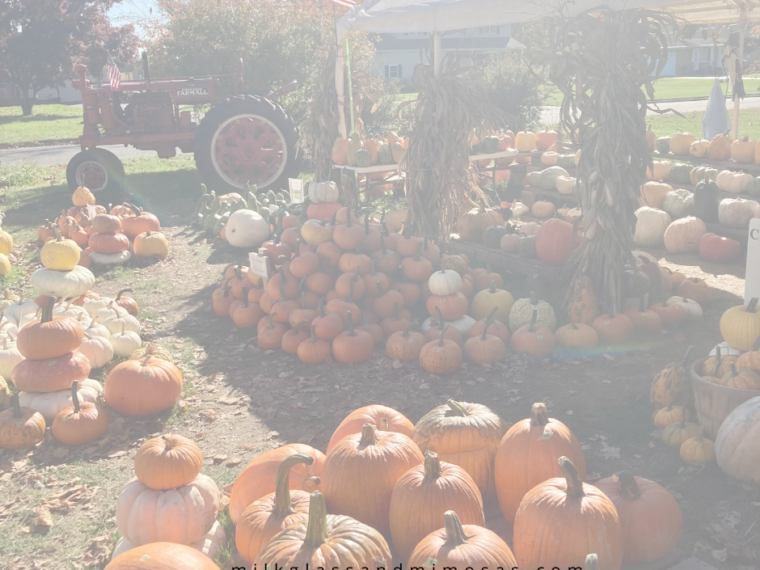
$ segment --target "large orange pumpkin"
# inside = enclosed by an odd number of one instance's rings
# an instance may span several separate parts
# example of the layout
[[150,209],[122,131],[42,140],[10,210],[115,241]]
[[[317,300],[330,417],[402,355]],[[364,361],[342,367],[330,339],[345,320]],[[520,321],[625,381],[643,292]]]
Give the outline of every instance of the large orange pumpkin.
[[517,562],[509,546],[494,532],[479,525],[462,525],[455,511],[451,510],[443,514],[443,527],[425,537],[415,548],[409,559],[409,567],[429,568],[431,563],[440,568],[453,568],[457,569],[474,568],[511,570],[517,568]]
[[73,381],[81,381],[88,378],[91,369],[89,361],[84,355],[78,352],[69,352],[61,356],[44,360],[23,360],[14,367],[12,373],[12,379],[15,386],[19,391],[32,392],[51,392],[69,389]]
[[17,350],[28,360],[41,360],[59,357],[76,349],[81,344],[84,333],[80,321],[70,316],[59,316],[53,317],[53,310],[55,303],[55,299],[51,297],[45,305],[42,311],[40,320],[29,323],[20,330],[17,337]]
[[606,495],[594,486],[583,483],[576,468],[567,457],[560,457],[558,462],[564,477],[553,478],[535,486],[524,497],[517,512],[513,529],[513,543],[515,555],[521,568],[583,567],[587,554],[596,553],[599,559],[599,567],[608,570],[620,570],[622,565],[623,545],[620,521],[614,505]]
[[104,397],[107,404],[120,413],[130,416],[142,416],[152,414],[170,408],[179,401],[183,386],[183,377],[181,372],[173,363],[148,355],[143,360],[127,360],[114,367],[106,378],[104,386]]
[[557,462],[560,456],[569,456],[578,469],[581,479],[585,479],[585,459],[580,444],[575,436],[567,426],[557,419],[549,417],[544,403],[534,403],[531,410],[531,417],[518,422],[510,428],[501,441],[496,452],[495,465],[496,489],[501,509],[507,521],[513,524],[517,510],[525,494],[535,486],[551,478],[561,476],[562,472]]
[[536,253],[539,259],[546,263],[556,265],[563,265],[570,257],[576,246],[576,234],[572,224],[556,218],[552,218],[542,223],[536,235]]
[[445,512],[451,510],[457,511],[464,523],[481,526],[485,525],[481,495],[475,482],[464,469],[453,464],[441,462],[436,453],[429,451],[425,455],[424,464],[411,469],[399,479],[393,490],[390,506],[390,521],[394,547],[404,559],[408,559],[417,544],[430,533],[439,529]]
[[623,556],[625,561],[642,562],[653,561],[667,554],[679,541],[682,528],[682,515],[680,507],[669,491],[655,482],[639,477],[635,477],[626,471],[601,480],[594,484],[610,499],[615,506],[620,520],[623,538]]
[[389,509],[392,491],[398,479],[411,468],[423,462],[423,456],[416,444],[408,437],[399,433],[377,431],[372,424],[365,424],[360,433],[345,437],[335,446],[325,460],[322,476],[322,489],[330,512],[350,516],[372,527],[387,537],[390,533]]
[[414,426],[403,414],[391,408],[378,404],[363,407],[353,411],[338,425],[327,446],[327,454],[329,454],[336,444],[346,436],[360,433],[364,424],[371,423],[380,431],[387,431],[401,433],[411,438]]
[[295,454],[284,459],[278,467],[275,479],[276,490],[253,502],[244,511],[236,527],[235,539],[238,552],[246,563],[252,564],[260,552],[273,537],[287,527],[307,519],[309,510],[310,495],[306,491],[298,490],[290,491],[289,478],[291,467],[300,464],[311,465],[315,461],[311,455]]
[[158,218],[153,214],[131,205],[130,205],[135,215],[122,218],[122,231],[128,238],[133,239],[138,235],[149,231],[154,232],[159,232],[161,228]]
[[420,449],[435,451],[442,461],[460,466],[471,476],[478,486],[483,497],[489,497],[495,491],[494,470],[494,460],[497,447],[508,426],[506,422],[485,405],[449,400],[447,404],[437,407],[427,414],[416,424],[412,437]]
[[493,225],[498,225],[503,226],[505,222],[502,216],[498,211],[486,208],[485,203],[481,201],[480,206],[472,209],[464,214],[460,215],[457,221],[457,231],[462,238],[478,242],[482,241],[483,230],[487,227]]
[[320,486],[320,477],[325,459],[325,455],[318,450],[303,444],[288,444],[267,452],[252,460],[238,476],[234,483],[230,496],[229,513],[233,523],[237,524],[243,512],[251,503],[276,490],[275,481],[277,470],[282,461],[293,455],[299,454],[308,455],[314,459],[313,464],[297,464],[290,469],[289,484],[291,490],[303,490],[310,493]]
[[189,546],[167,542],[154,542],[126,551],[115,558],[106,566],[106,570],[219,570],[218,566],[204,554]]

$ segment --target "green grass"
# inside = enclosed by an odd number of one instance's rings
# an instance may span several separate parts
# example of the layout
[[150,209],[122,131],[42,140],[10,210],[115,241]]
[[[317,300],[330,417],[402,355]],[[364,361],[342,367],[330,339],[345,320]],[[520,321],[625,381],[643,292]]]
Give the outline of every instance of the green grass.
[[[670,136],[680,129],[685,132],[691,133],[698,138],[702,138],[702,120],[704,116],[704,112],[694,112],[690,113],[684,113],[684,118],[678,116],[671,113],[660,115],[648,115],[647,120],[651,125],[654,132],[659,136]],[[760,108],[753,108],[751,109],[742,109],[740,114],[739,131],[740,136],[748,136],[756,141],[760,134]]]
[[23,116],[20,107],[0,107],[0,148],[8,148],[68,143],[75,142],[82,133],[82,107],[55,104],[34,106],[32,116]]
[[[655,100],[661,100],[695,98],[708,98],[713,87],[713,78],[663,78],[654,82]],[[760,90],[760,77],[744,77],[745,92],[749,95],[759,94]],[[561,94],[556,88],[551,87],[544,102],[545,105],[557,106],[561,104],[562,98]],[[725,94],[727,88],[726,83],[722,81],[721,88]]]

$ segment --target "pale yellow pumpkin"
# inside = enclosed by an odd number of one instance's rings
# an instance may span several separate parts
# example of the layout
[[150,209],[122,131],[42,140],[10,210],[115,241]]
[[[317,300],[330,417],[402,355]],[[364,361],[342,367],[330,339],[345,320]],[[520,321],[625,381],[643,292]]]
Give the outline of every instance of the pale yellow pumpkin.
[[654,161],[652,168],[648,167],[646,173],[648,180],[659,181],[667,180],[669,178],[672,165],[672,163],[668,161]]
[[728,170],[725,170],[718,173],[715,180],[719,188],[724,191],[737,194],[745,192],[749,184],[753,178],[752,174],[741,172],[736,172]]
[[516,134],[515,141],[515,149],[519,152],[531,152],[536,150],[536,137],[534,133],[521,131]]
[[92,192],[87,188],[83,186],[79,186],[75,191],[72,196],[72,201],[75,207],[80,207],[96,204],[96,199]]
[[58,230],[56,230],[56,238],[50,241],[43,246],[40,252],[40,259],[43,265],[46,269],[58,271],[70,271],[74,269],[80,261],[81,249],[73,240],[63,238]]
[[3,230],[0,230],[0,253],[7,255],[10,254],[14,244],[12,236],[7,232]]
[[752,298],[748,305],[741,305],[730,308],[724,312],[721,317],[719,325],[721,334],[726,342],[733,348],[744,351],[748,351],[752,350],[754,344],[760,336],[760,311],[758,308],[758,298]]
[[670,151],[676,155],[688,156],[690,153],[691,144],[697,139],[689,133],[678,132],[671,137],[670,146]]
[[654,181],[650,181],[641,186],[639,198],[639,206],[642,207],[647,206],[651,208],[661,209],[668,192],[673,191],[673,187],[666,183]]
[[154,232],[148,231],[137,235],[134,240],[133,249],[136,257],[151,257],[155,256],[161,259],[165,259],[168,255],[169,251],[169,244],[164,234],[160,232]]
[[555,211],[555,207],[553,203],[548,201],[538,201],[533,204],[531,211],[534,217],[541,219],[546,219],[550,218],[554,215]]
[[750,163],[754,161],[756,146],[756,141],[752,140],[745,136],[743,139],[734,141],[731,146],[731,158],[735,161],[741,163]]
[[11,266],[9,258],[4,254],[0,253],[0,276],[9,274],[11,271]]
[[557,164],[559,153],[550,151],[545,151],[541,156],[541,163],[548,166],[552,166]]

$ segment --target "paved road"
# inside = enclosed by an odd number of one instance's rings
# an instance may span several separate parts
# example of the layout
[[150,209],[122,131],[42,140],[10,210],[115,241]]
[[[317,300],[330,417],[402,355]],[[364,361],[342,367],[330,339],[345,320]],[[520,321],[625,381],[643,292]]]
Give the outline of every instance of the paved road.
[[[71,158],[81,150],[78,145],[64,145],[60,146],[44,146],[4,150],[0,150],[0,163],[5,163],[19,161],[27,161],[35,163],[41,166],[46,166],[62,164],[67,164]],[[156,152],[139,150],[132,147],[125,147],[122,145],[111,145],[102,147],[108,149],[121,159],[126,159],[150,156],[156,156]]]

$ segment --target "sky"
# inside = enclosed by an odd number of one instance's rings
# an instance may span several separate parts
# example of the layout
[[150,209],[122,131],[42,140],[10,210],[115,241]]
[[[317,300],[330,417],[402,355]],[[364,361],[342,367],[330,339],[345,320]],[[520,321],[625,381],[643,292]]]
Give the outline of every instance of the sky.
[[109,16],[114,25],[121,25],[131,23],[136,25],[136,32],[140,35],[142,31],[139,26],[141,20],[151,17],[150,9],[153,8],[153,15],[157,15],[157,4],[156,0],[123,0],[122,3],[114,5],[109,12]]

